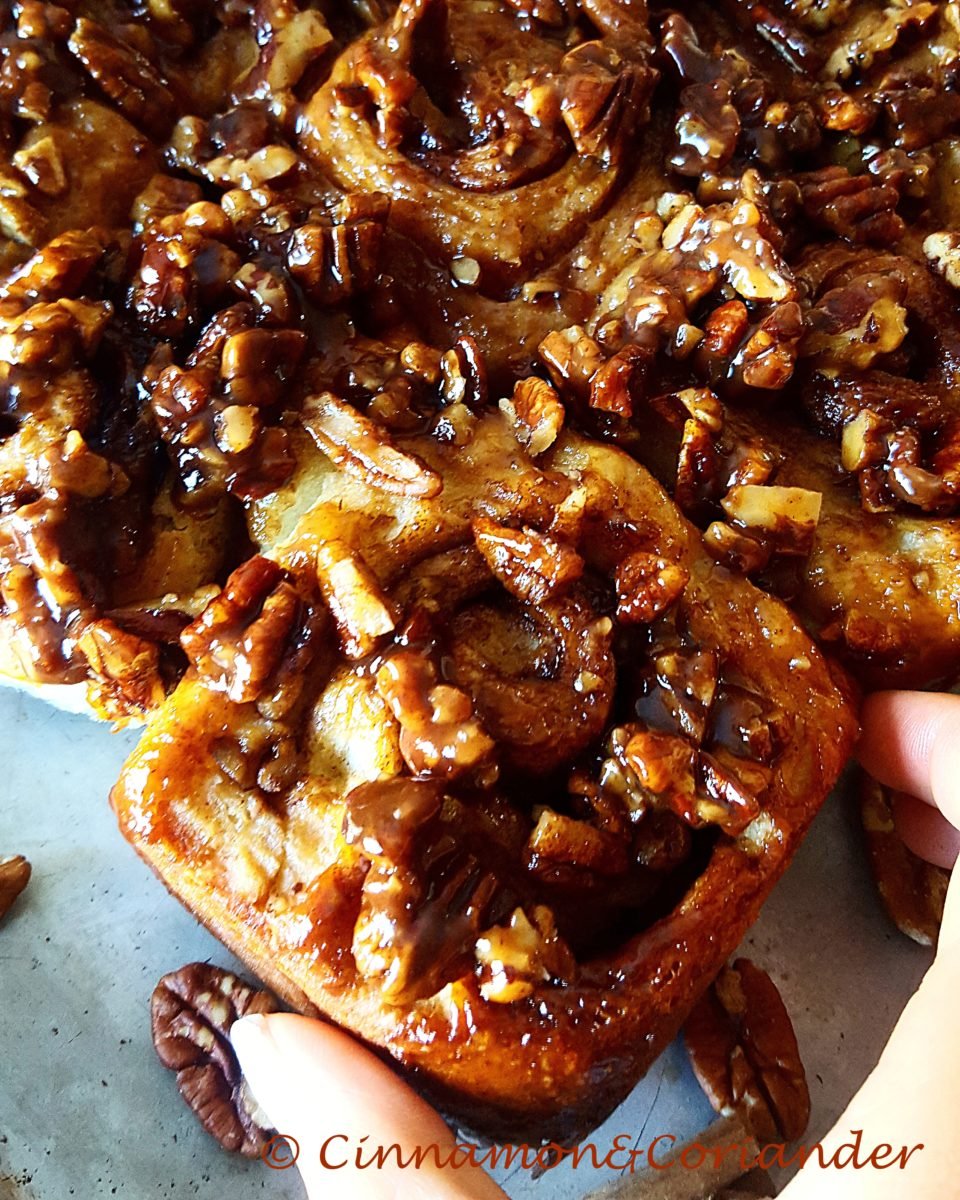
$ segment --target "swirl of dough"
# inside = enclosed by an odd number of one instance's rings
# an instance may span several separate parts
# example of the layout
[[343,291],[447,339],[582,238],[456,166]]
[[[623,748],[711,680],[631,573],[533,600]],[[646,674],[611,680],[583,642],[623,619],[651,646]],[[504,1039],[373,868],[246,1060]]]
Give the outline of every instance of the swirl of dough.
[[611,196],[656,79],[645,7],[627,0],[584,0],[563,29],[539,27],[505,4],[488,0],[402,0],[393,17],[349,45],[309,102],[301,135],[305,150],[339,184],[349,190],[386,193],[392,200],[392,227],[487,293],[508,290],[575,242]]

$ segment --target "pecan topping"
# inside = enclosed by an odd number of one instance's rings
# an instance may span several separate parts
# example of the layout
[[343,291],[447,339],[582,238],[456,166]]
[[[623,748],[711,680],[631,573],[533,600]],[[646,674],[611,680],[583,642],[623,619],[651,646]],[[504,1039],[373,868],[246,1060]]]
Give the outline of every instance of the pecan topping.
[[13,856],[0,861],[0,921],[6,915],[19,895],[23,892],[29,881],[31,874],[31,864],[22,856]]
[[606,875],[616,875],[625,871],[628,865],[627,848],[624,842],[611,833],[582,820],[576,820],[545,807],[541,812],[527,842],[528,865],[534,870],[550,870],[558,866],[578,868]]
[[799,488],[747,484],[733,486],[722,501],[722,507],[733,524],[773,546],[782,554],[805,556],[810,551],[819,520],[822,502],[821,493]]
[[258,555],[250,559],[232,574],[222,592],[209,603],[202,614],[183,631],[180,644],[206,685],[237,702],[253,700],[259,696],[279,663],[299,612],[300,599],[279,565]]
[[950,873],[921,859],[909,850],[896,831],[892,809],[897,795],[862,772],[860,782],[861,817],[866,839],[871,871],[884,907],[897,928],[908,937],[922,945],[935,945],[939,932]]
[[418,498],[428,499],[438,495],[442,488],[441,478],[417,457],[397,447],[384,430],[342,400],[328,392],[311,398],[305,403],[301,419],[304,426],[319,448],[347,472],[387,492]]
[[334,541],[320,545],[317,554],[317,570],[321,589],[338,625],[344,652],[350,658],[362,658],[372,653],[378,642],[395,628],[396,620],[391,604],[381,589],[378,582],[361,556],[342,543]]
[[388,206],[377,198],[360,197],[347,197],[327,220],[302,223],[290,234],[286,250],[287,265],[291,274],[314,301],[325,306],[331,306],[367,292],[376,281]]
[[452,799],[443,804],[442,782],[422,779],[390,779],[362,785],[347,796],[343,836],[372,861],[364,879],[360,911],[354,927],[352,948],[355,965],[362,976],[375,981],[387,1004],[404,1004],[436,993],[446,982],[470,971],[473,946],[498,887],[496,879],[471,852],[458,849],[459,838],[451,835],[449,822],[459,822],[460,834],[470,815]]
[[887,245],[898,241],[905,231],[905,223],[896,211],[900,198],[897,189],[868,175],[853,176],[844,166],[824,168],[800,179],[804,209],[809,218],[833,233],[859,243]]
[[928,236],[923,244],[924,253],[936,269],[952,287],[960,289],[960,234],[949,232],[939,232]]
[[151,1017],[154,1046],[162,1065],[175,1072],[179,1091],[204,1128],[226,1150],[257,1158],[272,1133],[246,1087],[228,1033],[234,1022],[247,1014],[277,1012],[277,1002],[269,992],[256,989],[220,968],[204,963],[191,963],[161,978],[151,997]]
[[508,925],[500,925],[487,930],[476,942],[476,957],[481,973],[481,993],[484,999],[497,1003],[509,1003],[527,998],[537,987],[547,983],[562,983],[571,979],[575,969],[575,962],[569,950],[557,933],[552,913],[546,906],[535,906],[532,911],[532,921],[521,907],[512,912]]
[[534,458],[545,452],[554,444],[563,426],[565,411],[555,389],[539,377],[533,376],[516,382],[511,399],[500,401],[500,407],[513,423],[518,440]]
[[133,712],[147,713],[162,701],[166,691],[160,671],[159,648],[155,643],[120,628],[111,620],[104,618],[88,623],[78,640],[78,646],[85,656],[98,683],[92,690],[92,699],[99,711],[115,719]]
[[400,650],[390,655],[376,673],[377,686],[401,726],[400,750],[413,773],[453,778],[489,764],[495,752],[495,744],[474,714],[474,706],[469,696],[458,688],[438,682],[435,668],[424,656],[413,651]]
[[564,592],[583,575],[584,564],[578,553],[569,545],[529,527],[518,530],[499,524],[488,518],[479,518],[472,523],[476,545],[493,573],[510,593],[526,603],[539,604]]
[[713,1107],[725,1116],[736,1112],[762,1145],[798,1139],[806,1128],[810,1113],[810,1097],[793,1027],[778,990],[768,974],[743,957],[724,969],[691,1014],[682,1030],[693,1068]]
[[618,600],[617,614],[620,621],[650,623],[679,599],[689,580],[689,572],[682,564],[669,562],[649,552],[637,551],[621,562],[616,571],[615,582]]
[[92,77],[131,119],[159,138],[163,138],[169,129],[174,108],[174,99],[169,89],[149,61],[132,46],[116,37],[100,24],[87,18],[79,18],[69,39],[68,46]]

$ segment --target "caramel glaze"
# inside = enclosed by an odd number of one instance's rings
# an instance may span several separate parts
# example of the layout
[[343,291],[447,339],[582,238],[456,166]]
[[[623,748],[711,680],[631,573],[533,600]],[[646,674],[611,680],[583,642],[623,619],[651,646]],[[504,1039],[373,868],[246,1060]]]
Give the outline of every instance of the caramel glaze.
[[[487,398],[507,393],[517,377],[545,370],[539,347],[550,332],[582,325],[608,355],[635,339],[650,355],[626,415],[586,407],[573,387],[562,398],[574,423],[635,453],[671,486],[677,442],[644,405],[659,394],[706,382],[730,405],[745,436],[768,436],[750,413],[775,407],[777,431],[826,430],[806,399],[822,377],[849,376],[843,349],[803,350],[820,318],[812,258],[892,247],[911,268],[905,335],[896,348],[854,356],[854,374],[882,372],[889,391],[928,380],[938,409],[929,421],[900,404],[892,449],[867,480],[836,470],[816,480],[844,521],[842,538],[820,537],[807,585],[784,587],[840,656],[871,682],[924,682],[953,671],[959,653],[951,583],[923,583],[955,559],[953,456],[955,303],[924,258],[923,239],[952,223],[955,32],[943,3],[897,18],[838,2],[812,16],[791,2],[758,14],[738,3],[686,6],[679,16],[658,5],[604,2],[536,7],[475,1],[296,10],[291,6],[197,6],[186,16],[29,4],[7,16],[1,46],[11,66],[3,136],[20,192],[9,192],[1,250],[10,267],[67,230],[104,228],[99,253],[55,242],[36,269],[3,288],[4,321],[16,321],[26,304],[84,298],[112,308],[75,363],[9,363],[2,412],[12,467],[3,480],[2,562],[19,572],[4,594],[2,669],[35,680],[67,682],[90,677],[106,715],[136,717],[144,701],[83,649],[83,629],[104,619],[153,645],[163,690],[184,666],[172,635],[248,553],[244,499],[273,491],[292,471],[286,435],[311,375],[365,407],[383,386],[384,364],[413,339],[446,350],[457,337],[471,339],[482,359]],[[711,253],[647,250],[636,223],[664,194],[696,189],[704,206],[743,194],[747,175],[772,247],[798,282],[782,305],[799,303],[808,338],[787,346],[778,370],[745,372],[711,332],[692,358],[669,347],[679,310],[663,324],[649,306],[648,279],[702,332],[719,302],[738,296],[736,279],[716,280]],[[220,380],[216,324],[227,330],[249,325],[308,336],[308,351],[275,351],[281,397],[225,433],[223,412],[243,390],[239,375]],[[882,587],[887,527],[908,544],[913,591],[893,603]],[[99,459],[73,468],[68,482],[46,462],[73,429]],[[191,412],[166,395],[169,364],[188,368]],[[177,212],[211,202],[228,216],[194,215],[194,235],[175,230]],[[756,331],[771,303],[749,286],[747,333]],[[693,517],[712,520],[724,481],[714,478]],[[853,297],[833,299],[834,324],[861,319]],[[843,565],[855,552],[873,557],[857,588]],[[769,270],[771,259],[744,257],[742,272]],[[401,395],[384,417],[408,423]]]
[[[307,604],[316,584],[308,565],[334,535],[342,562],[359,553],[395,619],[395,630],[359,657],[343,626],[337,652],[328,626],[317,627],[290,702],[267,680],[268,710],[284,709],[282,721],[263,717],[264,700],[229,699],[204,656],[152,719],[112,796],[123,831],[174,892],[292,1004],[329,1015],[408,1066],[456,1117],[491,1134],[569,1139],[583,1132],[622,1098],[677,1028],[692,1001],[731,951],[789,858],[848,751],[855,731],[846,685],[779,603],[706,559],[692,530],[646,473],[621,452],[566,434],[536,467],[513,448],[506,419],[493,413],[477,422],[468,445],[446,446],[427,433],[395,438],[393,447],[444,481],[435,495],[392,495],[300,445],[298,474],[274,502],[261,502],[256,529]],[[588,565],[564,593],[589,636],[608,640],[614,689],[604,698],[600,674],[590,683],[603,709],[586,748],[579,743],[586,697],[569,676],[585,645],[542,632],[556,601],[521,601],[463,545],[476,513],[562,511],[578,496],[582,519],[564,535]],[[615,565],[644,548],[681,565],[689,578],[680,600],[648,626],[620,623],[610,581]],[[629,778],[632,738],[649,734],[690,755],[690,763],[657,795]],[[264,735],[276,746],[293,737],[299,758],[287,785],[277,791],[243,782],[229,747],[263,755]],[[484,937],[501,937],[518,909],[540,921],[533,946],[519,942],[504,981],[478,953]],[[453,694],[430,693],[437,723],[420,725],[419,690],[436,684]],[[736,790],[711,791],[707,762],[726,763]],[[494,732],[493,752],[458,759],[460,750]],[[475,681],[477,655],[486,679],[505,683],[493,697]],[[497,728],[510,679],[514,722]],[[233,618],[220,637],[252,643]],[[549,763],[539,748],[546,720],[554,750]],[[429,747],[449,739],[449,755],[430,760]],[[524,705],[525,687],[541,697],[539,710]],[[467,670],[457,642],[462,637],[472,653]],[[484,468],[495,460],[506,469],[502,478]],[[545,809],[555,833],[543,835]]]
[[113,795],[123,831],[176,895],[296,1007],[326,1013],[406,1065],[463,1118],[492,1133],[574,1137],[626,1094],[742,936],[842,766],[853,740],[852,690],[824,649],[870,685],[931,683],[960,667],[957,612],[960,484],[956,203],[959,49],[956,4],[649,4],[642,0],[265,0],[137,7],[23,0],[0,16],[0,130],[6,162],[0,199],[0,643],[0,673],[37,682],[84,682],[100,715],[149,724]]

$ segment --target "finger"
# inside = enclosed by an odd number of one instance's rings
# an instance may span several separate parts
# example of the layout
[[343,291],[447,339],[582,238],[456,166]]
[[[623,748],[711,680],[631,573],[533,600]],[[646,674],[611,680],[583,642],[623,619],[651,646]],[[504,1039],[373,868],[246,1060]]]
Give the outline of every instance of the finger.
[[[438,1163],[453,1152],[456,1140],[438,1114],[413,1092],[393,1071],[353,1039],[331,1025],[290,1014],[245,1017],[231,1028],[231,1039],[249,1087],[280,1133],[294,1137],[300,1149],[297,1164],[312,1200],[427,1200],[505,1200],[503,1193],[481,1169],[467,1166],[442,1170]],[[407,1162],[418,1150],[425,1151],[421,1166],[400,1167],[398,1159]],[[375,1156],[381,1146],[386,1153],[382,1167],[377,1165]]]
[[952,869],[960,852],[960,831],[945,818],[939,810],[911,796],[896,794],[893,799],[893,813],[897,831],[908,848],[923,859],[937,866]]
[[931,803],[936,803],[954,825],[960,825],[960,696],[931,693],[885,692],[868,697],[862,712],[863,733],[856,754],[866,769],[882,783]]

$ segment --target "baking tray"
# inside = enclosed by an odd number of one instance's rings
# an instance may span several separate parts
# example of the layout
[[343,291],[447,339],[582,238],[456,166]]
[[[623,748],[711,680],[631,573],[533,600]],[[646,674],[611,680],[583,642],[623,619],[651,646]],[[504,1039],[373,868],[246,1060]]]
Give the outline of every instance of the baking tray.
[[[18,692],[0,690],[0,855],[24,853],[34,865],[32,882],[0,929],[0,1200],[98,1200],[102,1197],[258,1200],[304,1196],[295,1172],[276,1170],[226,1154],[201,1130],[178,1096],[173,1075],[161,1068],[152,1049],[148,1012],[150,992],[161,974],[197,958],[236,967],[234,958],[173,899],[123,842],[107,802],[108,791],[136,734],[113,732],[81,716],[60,712]],[[830,798],[794,863],[743,944],[744,951],[773,974],[793,1017],[811,1088],[813,1112],[807,1143],[826,1132],[873,1065],[900,1010],[930,962],[930,954],[898,935],[879,908],[865,863],[854,805],[841,792]],[[693,1136],[713,1119],[678,1043],[668,1048],[627,1101],[590,1139],[601,1149],[623,1133],[644,1147],[658,1135]],[[576,1171],[566,1164],[536,1180],[518,1168],[500,1177],[513,1200],[576,1200],[614,1180],[585,1163]]]

